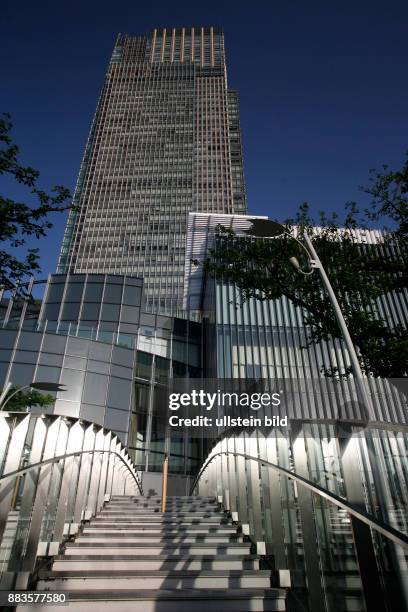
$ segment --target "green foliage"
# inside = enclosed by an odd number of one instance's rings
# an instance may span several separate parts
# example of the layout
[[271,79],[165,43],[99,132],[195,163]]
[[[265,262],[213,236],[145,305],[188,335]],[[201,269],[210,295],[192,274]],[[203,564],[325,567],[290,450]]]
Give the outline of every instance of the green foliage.
[[[259,300],[278,299],[284,295],[302,310],[308,331],[308,343],[312,344],[334,337],[341,337],[329,297],[323,288],[318,272],[306,275],[298,272],[289,261],[292,256],[297,258],[303,271],[310,272],[309,258],[301,244],[302,234],[308,233],[328,275],[343,312],[354,343],[358,348],[362,368],[367,374],[388,378],[399,378],[408,375],[408,340],[407,329],[403,324],[391,326],[377,306],[380,297],[392,291],[407,309],[408,279],[407,269],[408,189],[408,161],[399,172],[390,171],[385,165],[382,172],[371,172],[370,186],[361,189],[370,196],[369,206],[361,210],[355,202],[346,204],[344,218],[341,223],[336,214],[328,215],[322,212],[317,220],[311,218],[307,202],[301,205],[294,219],[289,219],[284,223],[287,233],[277,238],[264,239],[236,236],[231,230],[219,227],[215,247],[206,261],[201,262],[208,273],[212,276],[234,284],[239,288],[243,299],[255,298]],[[390,226],[382,245],[355,243],[354,229],[367,227],[374,222],[380,223],[384,227]],[[347,376],[350,371],[325,370],[326,375]],[[312,229],[317,226],[321,227],[319,233]]]
[[[4,410],[9,411],[25,412],[27,407],[36,406],[45,407],[55,403],[55,398],[48,394],[43,394],[34,389],[31,389],[27,391],[17,392],[8,402],[7,397],[9,397],[20,388],[16,386],[11,388],[4,401],[3,404]],[[7,401],[6,405],[4,405],[5,401]]]
[[21,249],[26,243],[28,237],[32,236],[38,239],[44,237],[52,225],[48,214],[55,212],[61,212],[71,207],[69,201],[71,196],[69,190],[60,185],[54,186],[49,195],[37,187],[39,172],[31,167],[21,165],[18,159],[19,149],[10,136],[12,125],[9,114],[4,114],[0,119],[0,175],[11,175],[16,182],[28,188],[30,193],[34,200],[34,204],[28,204],[0,196],[0,240],[4,245],[0,252],[0,288],[13,289],[26,281],[32,274],[40,271],[38,249],[27,249],[25,257],[21,258]]

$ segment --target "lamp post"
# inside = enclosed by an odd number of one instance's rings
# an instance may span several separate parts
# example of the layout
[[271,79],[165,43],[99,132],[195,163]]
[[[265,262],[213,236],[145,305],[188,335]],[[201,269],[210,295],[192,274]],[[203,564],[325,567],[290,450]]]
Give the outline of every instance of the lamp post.
[[[291,257],[289,261],[300,274],[307,275],[312,274],[316,267],[319,271],[320,276],[327,292],[343,339],[349,354],[358,397],[368,411],[369,420],[375,420],[375,416],[371,398],[365,386],[359,360],[342,311],[329,279],[310,238],[306,231],[302,235],[307,247],[295,236],[291,235],[284,226],[275,221],[267,219],[254,219],[251,227],[244,232],[250,236],[265,238],[276,238],[285,234],[296,241],[308,255],[310,270],[306,271],[302,269],[296,257]],[[367,610],[377,610],[383,599],[382,591],[373,582],[372,578],[376,570],[376,557],[371,536],[370,529],[365,525],[361,525],[352,519],[351,523]],[[366,504],[364,487],[360,479],[358,457],[359,440],[354,440],[352,435],[340,445],[341,460],[347,493],[354,503],[364,508]],[[386,520],[390,519],[387,508],[387,501],[391,500],[387,480],[387,473],[381,445],[377,439],[369,436],[366,441],[370,456],[372,472],[377,492],[381,501],[381,509]],[[408,601],[407,585],[401,576],[400,560],[395,550],[395,547],[391,547],[391,554],[405,602]]]
[[66,391],[65,386],[58,383],[46,382],[39,382],[32,382],[29,384],[19,388],[14,391],[7,397],[7,394],[12,386],[12,382],[8,382],[3,393],[0,398],[0,410],[4,410],[5,405],[16,395],[22,391],[31,388],[40,391],[50,391],[54,392],[59,391]]
[[[363,380],[363,376],[356,350],[352,340],[342,311],[332,286],[320,259],[307,232],[302,235],[307,247],[295,236],[291,235],[284,226],[275,221],[267,219],[254,219],[250,228],[243,231],[250,236],[268,238],[272,238],[286,235],[295,240],[308,255],[310,270],[303,271],[296,257],[292,257],[288,260],[300,274],[309,275],[317,268],[332,305],[343,339],[349,354],[353,374],[356,384],[357,395],[368,411],[368,420],[376,420],[372,402]],[[369,529],[365,526],[358,525],[352,520],[353,532],[367,606],[368,610],[376,610],[382,599],[382,593],[374,588],[370,568],[376,568],[376,558]],[[391,499],[387,478],[387,472],[380,441],[369,436],[366,441],[371,457],[372,474],[381,503],[381,511],[388,522],[394,523],[388,512],[387,502]],[[353,446],[345,444],[342,451],[342,462],[347,492],[361,507],[365,507],[365,493],[359,478],[357,458],[353,451]],[[400,560],[393,546],[391,554],[396,570],[405,602],[408,602],[408,588],[405,581],[401,575]]]
[[368,415],[370,420],[375,420],[374,411],[363,381],[363,376],[356,350],[349,331],[342,311],[332,286],[322,263],[307,232],[302,235],[306,243],[307,247],[296,237],[291,235],[284,226],[277,222],[269,219],[255,219],[249,229],[244,231],[249,235],[257,237],[272,238],[287,235],[298,243],[306,253],[308,257],[311,269],[308,271],[303,271],[296,257],[291,257],[289,260],[296,270],[303,275],[309,275],[313,273],[314,269],[318,269],[321,278],[324,286],[329,296],[330,301],[345,344],[349,354],[352,369],[360,398],[368,410]]

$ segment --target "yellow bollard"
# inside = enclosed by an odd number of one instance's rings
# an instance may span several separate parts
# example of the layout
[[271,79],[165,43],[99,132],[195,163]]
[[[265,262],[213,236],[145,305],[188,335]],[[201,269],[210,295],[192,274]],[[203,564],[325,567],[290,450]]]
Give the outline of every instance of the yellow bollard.
[[166,453],[163,463],[163,468],[162,489],[161,511],[161,512],[165,512],[166,510],[167,492],[167,487],[168,469],[169,459],[167,454]]

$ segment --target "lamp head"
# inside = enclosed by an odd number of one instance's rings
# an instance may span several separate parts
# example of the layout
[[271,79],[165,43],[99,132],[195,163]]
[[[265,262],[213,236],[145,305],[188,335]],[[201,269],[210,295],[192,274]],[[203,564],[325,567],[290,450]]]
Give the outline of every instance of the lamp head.
[[297,271],[300,271],[300,265],[298,259],[294,256],[289,258],[289,261],[292,265]]
[[249,229],[243,231],[250,236],[259,237],[277,237],[283,235],[286,231],[283,225],[277,222],[270,219],[250,219],[251,225]]
[[47,382],[43,382],[37,381],[39,382],[32,382],[30,385],[31,388],[41,391],[65,391],[65,385],[61,385],[58,383]]

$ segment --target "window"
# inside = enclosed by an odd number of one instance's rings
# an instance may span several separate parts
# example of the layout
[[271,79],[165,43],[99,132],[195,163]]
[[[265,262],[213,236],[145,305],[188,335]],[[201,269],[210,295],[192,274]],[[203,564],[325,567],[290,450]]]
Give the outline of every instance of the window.
[[108,304],[104,303],[102,307],[101,317],[100,318],[105,321],[119,321],[120,306],[115,304]]
[[127,367],[133,367],[133,363],[134,351],[119,347],[113,347],[112,360],[113,363]]
[[99,374],[87,372],[85,382],[83,397],[83,401],[91,404],[95,404],[104,405],[106,401],[106,394],[108,378],[109,377]]
[[61,371],[61,368],[42,365],[37,367],[35,380],[39,382],[47,382],[58,383]]
[[136,375],[142,378],[150,379],[151,375],[152,355],[138,350],[137,354]]
[[109,362],[111,354],[112,347],[107,345],[95,343],[91,342],[89,348],[89,358],[95,359],[104,362]]
[[64,367],[66,368],[73,369],[86,370],[86,360],[85,358],[77,357],[79,356],[74,357],[66,355],[64,361]]
[[42,351],[52,353],[59,355],[63,354],[65,349],[66,338],[52,334],[46,335],[45,333],[42,347]]
[[67,344],[66,353],[70,355],[76,355],[86,357],[88,352],[89,342],[78,338],[69,337]]
[[43,319],[46,320],[58,320],[58,317],[60,308],[60,304],[51,304],[47,303],[44,310],[43,315]]
[[49,286],[46,300],[48,301],[46,302],[61,302],[63,294],[64,287],[64,283],[56,283],[52,282]]
[[[81,320],[93,321],[97,321],[99,317],[100,305],[101,304],[95,303],[84,303],[82,307],[81,316]],[[96,286],[97,288],[97,285],[93,285]]]
[[139,308],[131,306],[122,306],[121,317],[120,317],[122,322],[123,321],[127,323],[137,323],[139,318]]
[[133,306],[139,306],[141,299],[141,288],[133,286],[125,285],[124,290],[123,299],[123,303]]
[[122,285],[110,284],[106,284],[104,294],[103,301],[114,304],[120,304],[122,300]]
[[83,283],[72,283],[70,282],[67,287],[67,289],[65,297],[65,301],[70,302],[80,302],[81,300],[83,289]]
[[19,364],[13,363],[9,377],[9,380],[13,382],[13,384],[19,386],[23,386],[29,384],[33,379],[35,367],[34,365],[23,364]]
[[95,302],[99,303],[102,301],[103,285],[102,283],[94,284],[95,283],[90,284],[88,280],[85,291],[84,298],[84,302]]
[[117,410],[108,408],[106,414],[104,424],[105,427],[112,430],[126,431],[128,426],[128,421],[129,415],[128,411]]
[[37,363],[37,359],[38,353],[30,351],[21,350],[17,350],[15,353],[14,360],[15,362],[26,363],[36,364]]
[[80,417],[84,419],[98,424],[103,425],[104,415],[104,409],[99,406],[93,405],[83,404],[82,402],[81,407]]
[[77,370],[63,369],[61,379],[61,384],[66,386],[66,391],[61,393],[61,397],[65,400],[80,401],[82,393],[85,372]]
[[[41,334],[24,332],[20,334],[18,347],[24,350],[28,350],[37,351],[40,349],[41,341]],[[2,343],[3,347],[5,345]]]
[[78,302],[69,303],[65,302],[63,305],[62,313],[60,318],[62,319],[60,320],[71,321],[77,321],[79,316],[79,311],[80,303]]
[[42,365],[58,366],[62,366],[63,359],[63,355],[52,354],[41,352],[40,355],[39,359],[39,363]]

